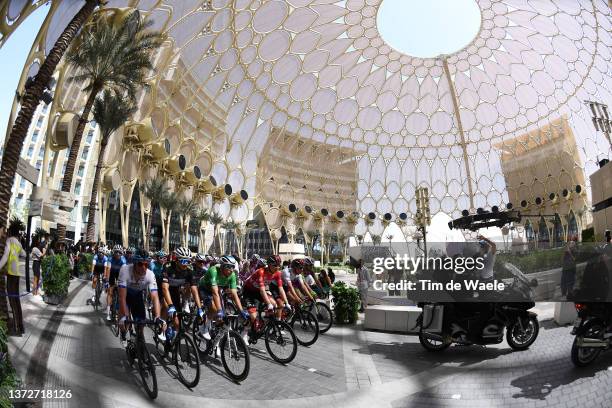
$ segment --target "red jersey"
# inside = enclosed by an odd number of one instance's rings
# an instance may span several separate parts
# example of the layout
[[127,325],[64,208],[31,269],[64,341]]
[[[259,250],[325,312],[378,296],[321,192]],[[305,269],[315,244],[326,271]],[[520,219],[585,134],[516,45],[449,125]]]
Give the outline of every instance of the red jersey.
[[282,274],[280,270],[273,273],[267,268],[262,267],[258,269],[249,276],[245,282],[245,287],[258,290],[261,287],[267,288],[272,283],[274,283],[280,287],[283,285],[282,280]]

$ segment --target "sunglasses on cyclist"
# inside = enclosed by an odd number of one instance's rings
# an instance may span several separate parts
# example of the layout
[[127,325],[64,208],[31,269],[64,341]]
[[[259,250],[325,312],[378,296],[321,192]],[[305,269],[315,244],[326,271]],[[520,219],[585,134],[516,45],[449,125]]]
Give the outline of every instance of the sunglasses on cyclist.
[[181,265],[187,265],[191,264],[191,261],[188,259],[180,259],[179,262]]
[[149,263],[148,262],[140,261],[142,262],[137,262],[136,265],[140,267],[145,266],[143,267],[148,267]]

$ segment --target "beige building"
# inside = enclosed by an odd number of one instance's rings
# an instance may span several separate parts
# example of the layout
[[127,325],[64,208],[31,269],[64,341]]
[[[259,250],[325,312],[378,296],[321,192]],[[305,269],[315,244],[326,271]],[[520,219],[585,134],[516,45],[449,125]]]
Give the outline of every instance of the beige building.
[[605,230],[612,230],[612,164],[607,163],[590,176],[592,190],[593,212],[593,224],[595,237],[597,241],[604,240]]

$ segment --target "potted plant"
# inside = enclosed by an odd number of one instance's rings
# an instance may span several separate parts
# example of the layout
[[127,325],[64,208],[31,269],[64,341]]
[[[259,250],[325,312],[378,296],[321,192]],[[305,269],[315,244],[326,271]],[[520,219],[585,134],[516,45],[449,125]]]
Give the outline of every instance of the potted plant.
[[91,268],[93,261],[94,254],[89,253],[81,253],[78,260],[78,270],[79,274],[82,279],[88,279],[91,272]]
[[56,305],[62,303],[67,296],[70,276],[70,265],[67,256],[64,254],[59,254],[45,257],[42,262],[42,277],[44,294],[43,299],[46,303]]
[[353,324],[357,321],[359,305],[359,294],[358,289],[347,286],[344,282],[336,281],[332,288],[332,295],[334,299],[334,315],[338,324]]

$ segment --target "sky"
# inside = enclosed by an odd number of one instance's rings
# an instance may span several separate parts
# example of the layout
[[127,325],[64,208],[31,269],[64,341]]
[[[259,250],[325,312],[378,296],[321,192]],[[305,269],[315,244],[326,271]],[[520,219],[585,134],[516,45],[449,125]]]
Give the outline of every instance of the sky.
[[6,133],[7,126],[16,90],[23,68],[32,45],[49,9],[49,5],[43,5],[30,15],[17,29],[11,36],[6,43],[0,50],[0,86],[0,140],[4,140]]

